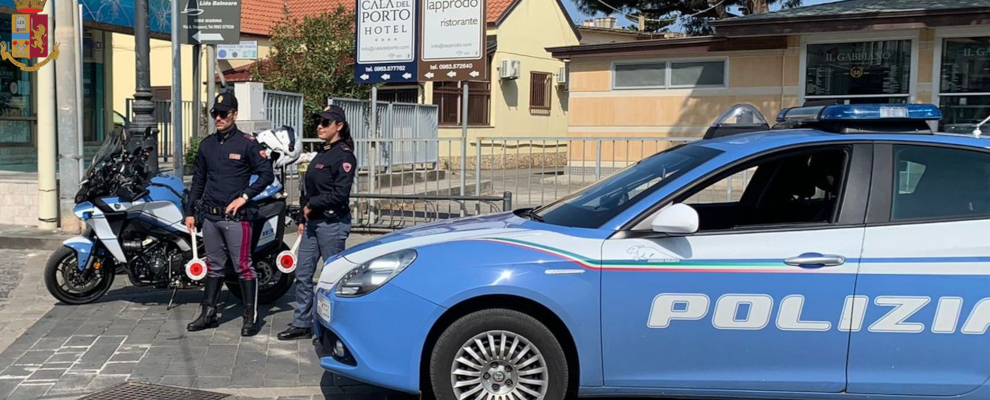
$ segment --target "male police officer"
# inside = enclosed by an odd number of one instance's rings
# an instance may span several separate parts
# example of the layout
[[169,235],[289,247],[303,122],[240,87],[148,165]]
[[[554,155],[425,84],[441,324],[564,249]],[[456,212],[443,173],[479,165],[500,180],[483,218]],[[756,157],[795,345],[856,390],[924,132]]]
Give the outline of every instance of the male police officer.
[[[187,326],[189,332],[218,327],[219,323],[217,308],[226,262],[231,260],[240,278],[240,285],[245,308],[241,336],[254,336],[260,329],[257,318],[257,283],[251,257],[252,223],[254,206],[250,201],[274,181],[273,169],[261,146],[253,137],[242,132],[235,125],[238,103],[233,94],[225,93],[217,96],[210,116],[215,119],[216,133],[201,142],[195,164],[192,186],[186,206],[186,224],[190,232],[194,231],[197,218],[202,222],[204,243],[208,265],[201,315]],[[254,184],[249,185],[251,174],[259,175]]]

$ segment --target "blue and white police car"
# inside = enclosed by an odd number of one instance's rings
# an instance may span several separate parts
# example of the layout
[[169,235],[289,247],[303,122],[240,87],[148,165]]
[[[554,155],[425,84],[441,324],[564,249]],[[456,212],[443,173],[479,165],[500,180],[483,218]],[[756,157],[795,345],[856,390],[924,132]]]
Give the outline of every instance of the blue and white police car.
[[576,396],[643,396],[818,399],[932,399],[987,400],[990,392],[990,138],[932,133],[930,123],[942,116],[932,105],[832,105],[782,110],[773,129],[739,133],[752,109],[733,110],[715,128],[730,131],[663,151],[553,203],[532,209],[417,226],[355,247],[328,261],[317,287],[315,345],[324,369],[367,383],[441,399],[561,399]]

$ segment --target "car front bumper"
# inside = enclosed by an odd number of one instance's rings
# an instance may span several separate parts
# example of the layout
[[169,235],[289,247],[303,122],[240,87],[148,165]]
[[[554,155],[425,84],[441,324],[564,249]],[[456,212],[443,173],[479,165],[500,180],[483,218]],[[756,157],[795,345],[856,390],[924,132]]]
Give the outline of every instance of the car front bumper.
[[[420,365],[424,344],[431,328],[446,309],[393,285],[386,284],[373,292],[359,298],[341,298],[324,289],[317,290],[314,315],[319,324],[314,324],[314,346],[324,369],[355,380],[399,391],[416,394],[420,394]],[[319,307],[329,301],[329,321],[320,315]],[[343,354],[334,354],[338,339],[343,347]]]

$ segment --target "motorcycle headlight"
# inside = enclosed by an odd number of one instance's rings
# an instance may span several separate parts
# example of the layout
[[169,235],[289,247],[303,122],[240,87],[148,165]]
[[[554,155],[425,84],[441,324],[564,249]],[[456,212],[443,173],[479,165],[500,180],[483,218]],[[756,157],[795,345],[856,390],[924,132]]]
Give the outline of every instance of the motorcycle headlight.
[[415,250],[407,249],[391,253],[371,260],[355,268],[346,274],[339,282],[336,287],[336,295],[342,297],[358,297],[369,293],[382,286],[401,272],[413,262],[417,256]]

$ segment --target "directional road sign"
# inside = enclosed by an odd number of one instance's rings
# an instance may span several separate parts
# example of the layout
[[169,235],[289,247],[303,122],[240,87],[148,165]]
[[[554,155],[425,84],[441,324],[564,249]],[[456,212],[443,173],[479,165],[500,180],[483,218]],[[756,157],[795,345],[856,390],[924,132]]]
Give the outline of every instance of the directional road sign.
[[188,44],[240,44],[241,0],[174,0],[185,2],[185,7],[180,10],[180,16],[182,36]]
[[417,0],[356,0],[356,60],[354,72],[355,83],[380,83],[417,82],[416,45]]
[[484,80],[488,78],[488,66],[486,50],[486,0],[424,0],[421,12],[419,55],[419,81],[459,81]]

